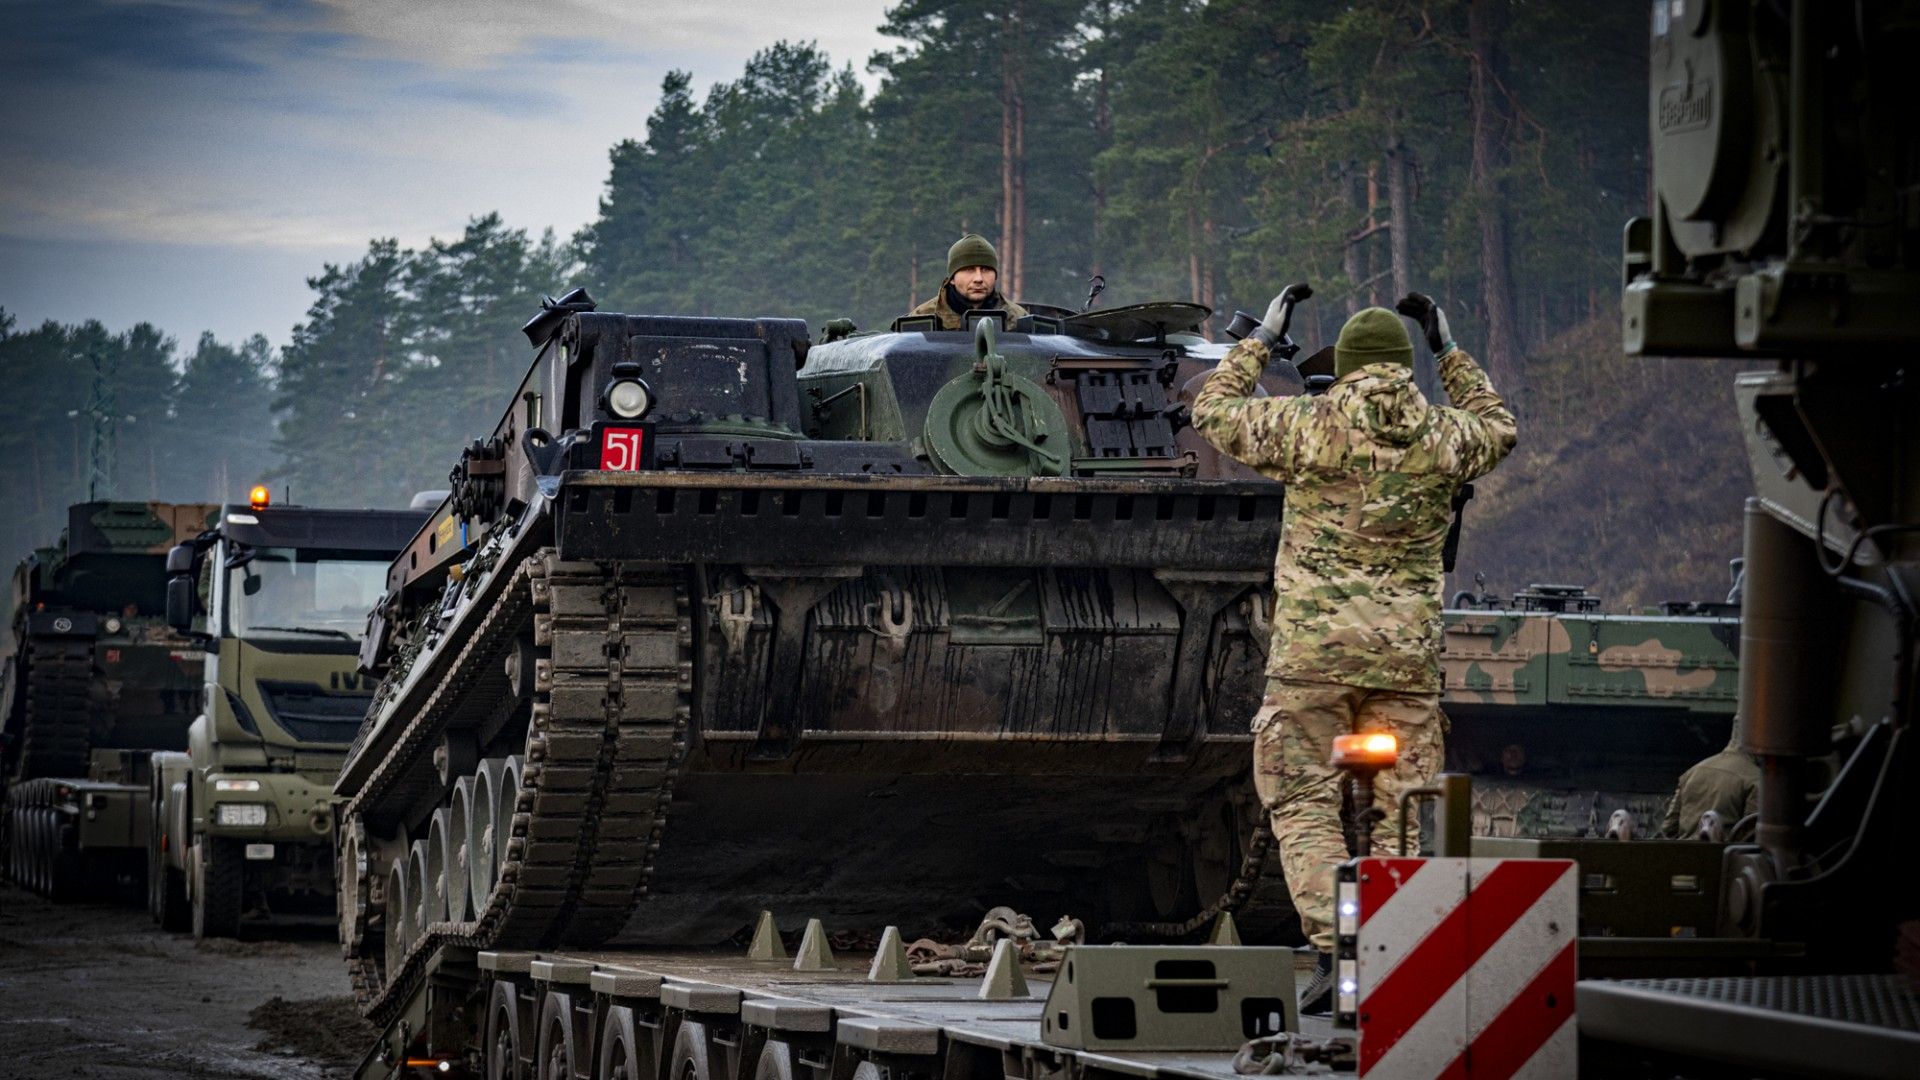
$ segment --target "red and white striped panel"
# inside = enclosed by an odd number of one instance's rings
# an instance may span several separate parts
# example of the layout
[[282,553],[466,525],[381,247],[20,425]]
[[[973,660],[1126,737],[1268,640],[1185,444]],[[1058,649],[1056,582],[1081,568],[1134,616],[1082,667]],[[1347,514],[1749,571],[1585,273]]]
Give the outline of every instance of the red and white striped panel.
[[1367,858],[1358,863],[1357,984],[1360,1075],[1405,1080],[1573,1077],[1576,1070],[1574,1011],[1578,875],[1573,861],[1476,858]]

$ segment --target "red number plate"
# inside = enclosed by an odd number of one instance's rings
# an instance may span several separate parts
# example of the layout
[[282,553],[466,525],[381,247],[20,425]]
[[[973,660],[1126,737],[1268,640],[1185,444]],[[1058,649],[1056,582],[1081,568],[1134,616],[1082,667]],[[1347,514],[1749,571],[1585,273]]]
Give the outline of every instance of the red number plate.
[[604,428],[602,432],[600,451],[600,469],[606,471],[640,471],[643,466],[646,430],[639,428]]

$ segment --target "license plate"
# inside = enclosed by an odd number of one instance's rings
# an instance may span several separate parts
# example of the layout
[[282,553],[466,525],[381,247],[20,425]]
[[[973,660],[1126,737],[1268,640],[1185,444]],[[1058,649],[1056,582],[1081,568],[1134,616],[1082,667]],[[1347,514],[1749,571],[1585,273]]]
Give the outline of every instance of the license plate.
[[609,427],[602,429],[600,448],[600,469],[604,471],[638,471],[644,468],[644,453],[646,449],[646,430],[642,428],[621,428]]
[[272,860],[275,855],[275,845],[271,843],[248,843],[245,848],[245,859],[250,860]]

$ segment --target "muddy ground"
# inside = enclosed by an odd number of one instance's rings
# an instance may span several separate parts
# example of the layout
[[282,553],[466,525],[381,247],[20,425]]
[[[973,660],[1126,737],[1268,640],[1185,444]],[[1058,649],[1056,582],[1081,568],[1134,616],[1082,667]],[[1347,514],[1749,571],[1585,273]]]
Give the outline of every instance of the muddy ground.
[[143,910],[93,905],[55,905],[8,884],[0,884],[0,1076],[79,1077],[95,1080],[149,1080],[160,1077],[225,1077],[318,1080],[345,1075],[372,1043],[372,1031],[357,1017],[331,923],[246,927],[240,940],[195,944],[189,935],[166,934],[153,926]]

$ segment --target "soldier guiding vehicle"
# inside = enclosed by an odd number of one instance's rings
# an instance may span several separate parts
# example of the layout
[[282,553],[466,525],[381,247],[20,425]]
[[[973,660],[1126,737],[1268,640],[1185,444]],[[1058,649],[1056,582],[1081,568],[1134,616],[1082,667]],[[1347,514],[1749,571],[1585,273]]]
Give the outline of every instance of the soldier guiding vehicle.
[[1289,485],[1279,548],[1265,699],[1252,721],[1256,789],[1270,815],[1289,886],[1308,938],[1322,951],[1315,977],[1301,997],[1303,1012],[1324,1014],[1331,1006],[1333,867],[1348,856],[1340,824],[1337,773],[1328,763],[1333,737],[1359,731],[1388,731],[1401,743],[1398,764],[1378,778],[1378,805],[1392,809],[1402,791],[1429,782],[1443,761],[1440,667],[1442,551],[1459,486],[1489,471],[1516,445],[1516,421],[1479,367],[1452,341],[1444,313],[1425,295],[1410,293],[1396,307],[1421,324],[1454,407],[1430,406],[1412,382],[1413,348],[1401,320],[1383,307],[1361,310],[1344,325],[1335,348],[1336,379],[1324,395],[1269,399],[1251,396],[1274,344],[1282,338],[1294,288],[1277,295],[1263,320],[1216,368],[1193,403],[1193,425],[1215,448]]

